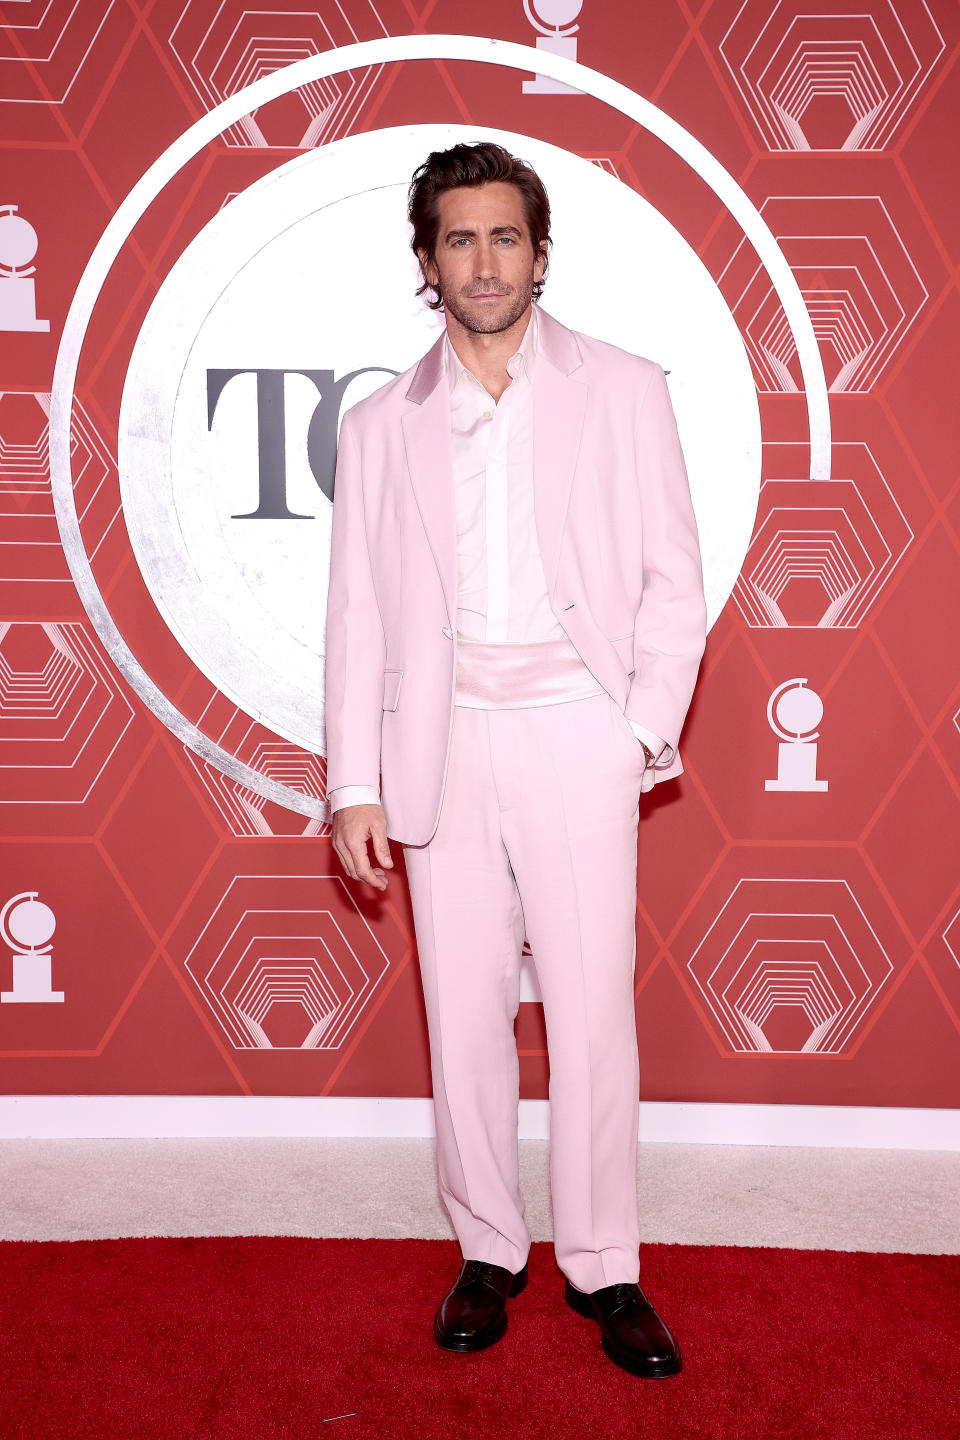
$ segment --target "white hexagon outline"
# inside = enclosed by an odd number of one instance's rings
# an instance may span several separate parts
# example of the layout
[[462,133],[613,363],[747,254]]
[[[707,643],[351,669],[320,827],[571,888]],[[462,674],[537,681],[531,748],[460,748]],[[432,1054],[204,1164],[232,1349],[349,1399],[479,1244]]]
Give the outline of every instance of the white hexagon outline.
[[[831,920],[845,943],[856,964],[873,987],[874,983],[835,909],[787,911],[748,910],[704,981],[694,969],[694,963],[721,917],[743,887],[769,883],[804,886],[813,885],[839,886],[841,891],[845,891],[886,962],[886,972],[872,990],[867,990],[844,1021],[844,1045],[855,1032],[894,971],[894,964],[852,887],[846,879],[835,877],[742,876],[737,881],[684,965],[707,1004],[721,1032],[734,1048],[734,1054],[755,1054],[737,1048],[719,1007],[723,993],[713,988],[713,979],[751,921],[760,918],[783,918],[787,916]],[[828,945],[826,949],[847,979]],[[737,968],[742,969],[745,962],[745,956]],[[843,1053],[837,1050],[822,1053]]]
[[51,478],[54,506],[66,558],[82,604],[114,663],[152,713],[189,748],[225,774],[272,801],[311,818],[326,819],[328,805],[263,776],[209,739],[169,701],[131,652],[102,597],[84,548],[74,504],[70,460],[70,428],[80,351],[103,284],[136,224],[170,181],[207,144],[249,112],[306,83],[372,64],[426,59],[474,62],[548,75],[590,95],[642,125],[687,162],[711,188],[744,231],[768,274],[792,329],[805,388],[810,441],[811,479],[830,479],[831,431],[827,384],[814,329],[799,286],[775,238],[749,197],[710,151],[677,121],[618,81],[580,63],[533,47],[487,37],[442,34],[390,36],[315,54],[277,70],[237,92],[190,126],[155,160],[122,201],[103,232],[80,278],[65,320],[54,372],[50,421]]
[[[114,704],[126,714],[126,718],[83,794],[67,798],[33,799],[28,802],[34,806],[82,806],[86,804],[135,718],[134,710],[116,682],[116,678],[96,651],[80,621],[14,620],[0,622],[0,644],[12,624],[25,624],[43,629],[53,649],[62,654],[66,653],[82,675],[99,685],[106,693],[106,698],[86,736],[70,763],[52,763],[32,767],[62,774],[73,775],[92,740],[98,735],[103,718]],[[60,718],[65,704],[76,688],[80,679],[75,679],[62,703],[58,698],[54,718]],[[80,717],[77,712],[55,743],[64,744]],[[2,795],[0,805],[29,803],[21,799],[9,800]],[[0,772],[9,767],[3,762]]]
[[[781,31],[774,57],[784,45],[790,32],[802,14],[785,15],[788,25],[782,29],[781,0],[776,3],[758,30],[753,16],[747,22],[753,41],[735,64],[727,52],[729,39],[749,7],[748,0],[743,0],[719,43],[718,51],[745,103],[747,110],[765,144],[773,151],[799,150],[809,153],[814,149],[844,152],[883,149],[947,47],[926,0],[920,0],[930,27],[941,44],[934,56],[924,64],[919,58],[920,43],[915,26],[908,30],[908,24],[892,5],[888,5],[889,14],[880,16],[862,13],[844,18],[863,20],[876,34],[880,49],[891,55],[886,26],[891,16],[916,64],[912,77],[905,78],[905,72],[893,66],[899,85],[888,91],[883,102],[865,110],[858,123],[852,123],[848,134],[857,134],[856,146],[844,142],[841,147],[816,147],[796,144],[797,136],[805,137],[802,124],[795,115],[772,103],[773,89],[765,90],[759,84],[763,71],[747,77],[747,62],[763,34],[771,25],[780,22]],[[826,63],[831,67],[831,88],[835,91],[836,64],[829,49],[826,53]],[[863,45],[857,34],[833,47]],[[809,43],[801,40],[792,53],[809,54]],[[866,49],[867,62],[872,59],[870,50]],[[763,69],[771,68],[772,59]]]
[[[236,975],[254,942],[266,940],[280,944],[289,939],[317,940],[354,996],[352,1004],[356,1010],[344,1034],[345,1039],[390,968],[392,961],[350,892],[345,886],[343,875],[314,874],[308,875],[245,873],[232,877],[192,944],[182,964],[234,1050],[242,1051],[257,1048],[243,1043],[242,1027],[236,1023],[236,1005],[224,997],[224,989]],[[374,950],[383,960],[382,968],[374,980],[329,906],[276,911],[247,905],[240,910],[222,945],[205,969],[192,963],[198,949],[235,890],[240,895],[242,883],[250,881],[334,880],[347,897],[355,915],[366,929]],[[235,939],[242,939],[242,931],[250,917],[264,916],[275,913],[323,917],[364,976],[364,985],[354,990],[326,939],[316,934],[269,936],[253,933],[240,954],[232,961],[225,977],[217,987],[210,978]],[[301,1047],[270,1047],[288,1049]]]

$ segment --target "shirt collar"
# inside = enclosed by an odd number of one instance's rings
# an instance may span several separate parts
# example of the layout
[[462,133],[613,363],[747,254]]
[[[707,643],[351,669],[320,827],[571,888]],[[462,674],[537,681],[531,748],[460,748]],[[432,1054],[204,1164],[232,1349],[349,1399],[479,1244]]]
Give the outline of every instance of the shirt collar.
[[[536,304],[533,304],[530,319],[519,346],[506,363],[506,369],[514,380],[522,373],[530,375],[538,349],[539,322]],[[445,368],[448,378],[449,389],[452,394],[458,384],[482,384],[462,363],[449,338],[449,334],[445,333],[443,351]]]

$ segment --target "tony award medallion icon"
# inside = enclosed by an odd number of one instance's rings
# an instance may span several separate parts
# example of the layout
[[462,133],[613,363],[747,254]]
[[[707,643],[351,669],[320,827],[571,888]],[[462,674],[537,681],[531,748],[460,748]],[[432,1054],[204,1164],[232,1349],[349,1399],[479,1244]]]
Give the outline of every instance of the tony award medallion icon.
[[36,231],[18,212],[17,205],[0,205],[0,330],[22,332],[49,332],[50,320],[38,319],[36,312],[35,267],[30,264],[37,251],[38,239]]
[[788,680],[774,690],[767,704],[767,718],[771,728],[780,738],[777,778],[764,781],[766,791],[810,792],[827,791],[829,781],[817,778],[817,728],[825,712],[820,696],[808,688],[806,677]]
[[[582,9],[582,0],[523,0],[525,14],[532,27],[540,32],[536,41],[536,48],[577,61],[577,26],[574,22]],[[538,73],[532,81],[523,81],[522,90],[524,94],[555,95],[584,93],[572,86]]]
[[12,953],[13,981],[11,990],[0,992],[0,1003],[64,1003],[64,992],[52,990],[52,946],[50,942],[56,927],[56,918],[51,908],[39,901],[38,892],[24,892],[9,899],[0,911],[0,936]]

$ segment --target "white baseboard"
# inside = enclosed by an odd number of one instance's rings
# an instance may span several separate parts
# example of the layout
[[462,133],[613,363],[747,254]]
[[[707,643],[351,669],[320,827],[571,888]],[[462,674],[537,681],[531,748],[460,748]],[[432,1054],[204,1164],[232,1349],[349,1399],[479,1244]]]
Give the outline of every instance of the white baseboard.
[[[0,1095],[0,1139],[265,1137],[392,1138],[432,1137],[435,1132],[431,1099],[384,1097],[291,1097],[95,1095]],[[661,1143],[795,1146],[960,1151],[960,1109],[671,1102],[641,1103],[640,1142]],[[550,1109],[546,1100],[525,1100],[520,1102],[520,1136],[525,1139],[547,1139]]]

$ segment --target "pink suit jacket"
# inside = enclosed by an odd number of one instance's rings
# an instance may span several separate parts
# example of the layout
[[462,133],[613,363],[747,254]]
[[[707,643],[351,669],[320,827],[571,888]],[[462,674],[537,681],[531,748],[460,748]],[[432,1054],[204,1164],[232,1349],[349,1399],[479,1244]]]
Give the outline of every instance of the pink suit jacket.
[[[551,608],[588,667],[624,713],[668,742],[654,776],[659,783],[683,772],[677,747],[706,643],[706,615],[698,534],[679,436],[662,366],[565,327],[540,307],[540,344],[534,390],[534,504],[536,529]],[[325,634],[325,716],[328,791],[347,784],[379,785],[389,838],[411,845],[427,844],[438,826],[454,713],[458,578],[447,386],[442,381],[442,334],[421,360],[343,414],[337,459]]]

